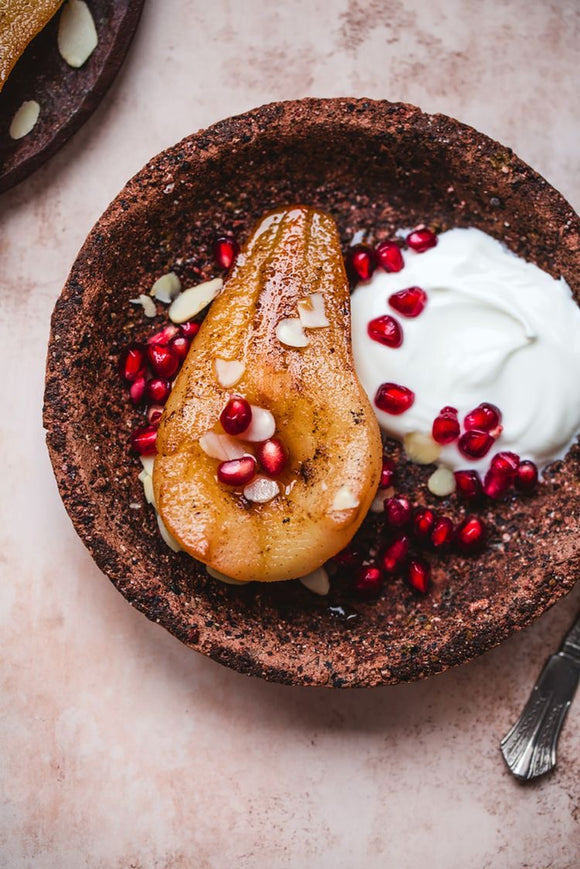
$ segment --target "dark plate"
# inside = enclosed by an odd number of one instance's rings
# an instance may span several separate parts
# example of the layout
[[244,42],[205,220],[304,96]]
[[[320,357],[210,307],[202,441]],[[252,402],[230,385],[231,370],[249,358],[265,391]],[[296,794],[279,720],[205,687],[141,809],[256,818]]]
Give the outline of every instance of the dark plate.
[[[536,497],[487,504],[481,511],[490,530],[489,546],[479,559],[438,559],[434,564],[434,587],[427,597],[416,596],[399,578],[388,585],[377,602],[353,601],[344,582],[335,582],[328,598],[317,597],[296,583],[257,584],[235,589],[208,578],[204,570],[184,553],[174,554],[163,544],[137,479],[140,463],[128,453],[127,437],[143,416],[130,407],[116,371],[119,350],[131,338],[146,336],[153,327],[127,300],[149,289],[155,277],[173,268],[187,284],[212,275],[211,245],[217,234],[232,230],[242,240],[256,220],[272,207],[299,201],[325,209],[335,217],[345,245],[356,230],[371,229],[377,239],[388,237],[395,228],[425,221],[437,229],[470,225],[478,226],[554,275],[563,275],[580,298],[580,220],[561,196],[508,149],[452,119],[399,104],[345,99],[300,101],[266,106],[193,135],[154,158],[122,191],[95,226],[77,258],[54,313],[49,348],[44,418],[51,458],[63,500],[77,530],[97,562],[128,601],[193,648],[239,671],[294,685],[367,686],[417,679],[471,659],[532,621],[572,587],[580,571],[580,448],[575,445],[564,462],[555,463]],[[419,501],[425,497],[426,470],[415,466],[400,470],[400,489]],[[456,498],[442,508],[454,515]]]
[[[72,69],[60,56],[57,45],[57,33],[60,10],[37,37],[33,40],[17,63],[0,95],[0,192],[8,189],[28,176],[58,150],[82,125],[96,108],[121,67],[139,20],[144,0],[89,0],[88,4],[95,21],[99,42],[94,52],[81,69]],[[16,141],[10,138],[8,130],[13,117],[24,100],[37,100],[41,108],[39,119],[30,134]]]

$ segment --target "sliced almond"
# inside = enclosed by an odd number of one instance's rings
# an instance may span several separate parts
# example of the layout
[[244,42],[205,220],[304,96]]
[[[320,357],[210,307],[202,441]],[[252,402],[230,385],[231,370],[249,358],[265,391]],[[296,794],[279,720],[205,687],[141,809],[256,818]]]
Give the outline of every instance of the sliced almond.
[[236,384],[241,378],[245,371],[245,367],[244,363],[236,360],[228,360],[217,358],[214,361],[214,366],[218,382],[223,388],[228,388]]
[[223,280],[219,277],[187,289],[175,298],[168,311],[170,319],[175,323],[183,323],[191,319],[211,303],[221,290],[223,286]]
[[199,442],[201,449],[209,456],[220,461],[228,461],[241,458],[247,454],[247,450],[243,447],[242,443],[229,435],[212,432],[208,432],[200,437]]
[[13,117],[9,129],[9,134],[12,139],[17,140],[24,137],[32,131],[38,119],[40,112],[40,106],[38,102],[32,100],[23,102]]
[[322,293],[314,293],[303,299],[297,303],[299,318],[303,328],[320,328],[328,326],[329,322],[325,314],[324,299]]
[[145,470],[142,470],[138,478],[143,485],[144,493],[147,502],[155,507],[156,507],[154,493],[152,478]]
[[152,298],[148,295],[140,294],[138,298],[130,299],[130,303],[142,306],[144,311],[144,315],[149,318],[154,318],[157,314],[157,310],[154,302]]
[[245,486],[243,493],[247,500],[256,503],[266,503],[270,501],[280,493],[279,484],[274,480],[269,479],[265,477],[257,476],[252,482]]
[[276,428],[276,424],[274,416],[269,410],[251,405],[252,417],[249,427],[239,436],[245,441],[257,443],[267,440],[274,435]]
[[181,282],[178,276],[174,272],[170,272],[163,275],[155,281],[150,291],[150,295],[155,297],[159,301],[165,304],[170,304],[173,300],[181,292]]
[[244,585],[248,583],[246,581],[242,581],[229,577],[206,564],[206,570],[209,576],[227,584],[236,585]]
[[340,511],[349,509],[353,509],[359,506],[359,502],[354,495],[348,486],[344,485],[337,492],[333,500],[331,511]]
[[98,44],[98,36],[92,15],[84,0],[67,0],[62,10],[59,22],[57,38],[58,49],[61,56],[70,67],[80,68],[89,58]]
[[153,456],[140,456],[140,460],[144,470],[148,475],[152,476],[153,472],[155,457]]
[[323,596],[328,594],[330,587],[330,583],[328,573],[322,566],[314,571],[300,578],[300,582],[313,593]]
[[309,340],[305,333],[301,322],[299,318],[287,318],[280,321],[276,327],[276,336],[281,343],[289,347],[298,348],[304,347],[309,344]]
[[440,454],[440,445],[428,434],[420,432],[411,432],[404,436],[404,446],[405,452],[410,461],[419,464],[429,464],[435,462],[438,458]]
[[445,467],[439,467],[429,478],[427,485],[430,492],[439,497],[445,497],[453,493],[456,488],[455,476],[451,470]]

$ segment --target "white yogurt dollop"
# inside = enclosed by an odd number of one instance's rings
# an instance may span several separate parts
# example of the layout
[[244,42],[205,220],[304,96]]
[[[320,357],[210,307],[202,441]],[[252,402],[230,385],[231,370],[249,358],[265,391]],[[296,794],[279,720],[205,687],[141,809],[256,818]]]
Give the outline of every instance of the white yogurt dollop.
[[[466,414],[483,402],[492,402],[502,411],[503,432],[487,455],[478,461],[462,457],[455,442],[442,447],[439,463],[453,469],[470,467],[485,471],[493,454],[508,449],[542,467],[566,454],[580,430],[580,312],[564,279],[556,280],[536,266],[514,255],[496,240],[476,228],[457,228],[439,235],[437,246],[421,254],[405,250],[403,270],[388,274],[378,269],[369,283],[358,286],[352,297],[352,338],[356,370],[374,408],[381,426],[389,435],[401,440],[410,432],[430,433],[434,419],[446,404],[458,408],[460,424]],[[414,404],[399,416],[380,411],[373,402],[378,388],[384,382],[395,382],[415,392]],[[392,349],[371,339],[367,333],[368,322],[387,313],[396,318],[404,332],[402,347]],[[429,296],[423,312],[416,318],[403,317],[387,303],[390,295],[412,286],[421,287]]]

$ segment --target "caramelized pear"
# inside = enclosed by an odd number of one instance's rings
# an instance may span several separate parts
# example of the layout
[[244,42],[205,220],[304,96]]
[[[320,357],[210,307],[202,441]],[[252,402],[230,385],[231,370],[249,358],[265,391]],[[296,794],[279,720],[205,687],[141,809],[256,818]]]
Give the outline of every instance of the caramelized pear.
[[[299,577],[310,573],[347,545],[361,523],[375,495],[381,473],[382,451],[378,422],[355,373],[351,349],[349,289],[336,225],[330,216],[311,208],[297,206],[276,210],[261,220],[242,250],[221,294],[216,298],[192,346],[167,403],[159,429],[153,479],[157,508],[170,533],[188,553],[217,571],[237,580],[277,581]],[[251,405],[271,411],[276,423],[276,436],[288,452],[288,461],[278,480],[280,493],[266,503],[249,502],[239,490],[217,481],[218,461],[205,453],[199,440],[206,432],[222,432],[219,417],[231,395],[243,396]],[[224,387],[215,373],[218,359],[239,362],[238,373],[242,372],[234,386]],[[256,443],[245,443],[243,432],[235,439],[257,456]],[[279,339],[289,340],[305,346],[288,346]],[[298,311],[306,328],[301,333]]]
[[1,90],[11,70],[29,43],[44,27],[62,4],[63,0],[7,0],[7,3],[0,3],[0,90]]

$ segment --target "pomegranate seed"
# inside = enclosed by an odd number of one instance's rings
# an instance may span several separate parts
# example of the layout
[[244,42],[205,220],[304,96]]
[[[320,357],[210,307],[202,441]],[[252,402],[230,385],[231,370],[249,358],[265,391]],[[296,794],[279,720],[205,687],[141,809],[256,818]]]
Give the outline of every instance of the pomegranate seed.
[[159,377],[169,380],[171,380],[176,373],[179,367],[179,359],[169,348],[158,344],[152,344],[147,346],[147,356],[154,373]]
[[465,430],[475,430],[489,432],[498,427],[501,421],[501,412],[495,405],[488,403],[483,403],[466,415],[463,422]]
[[189,351],[191,340],[179,334],[169,342],[169,348],[178,358],[181,362],[185,359]]
[[376,256],[378,261],[378,265],[388,273],[399,272],[404,266],[404,262],[400,247],[397,243],[390,241],[385,241],[376,246]]
[[442,412],[439,416],[435,418],[432,428],[432,436],[435,441],[440,444],[447,444],[452,442],[460,435],[460,426],[456,415]]
[[529,494],[535,489],[538,482],[538,470],[536,465],[531,460],[524,460],[519,463],[514,482],[516,489],[522,493]]
[[176,325],[169,324],[155,334],[148,338],[147,344],[158,344],[164,346],[168,345],[171,340],[179,333],[179,329]]
[[427,228],[418,228],[411,232],[406,238],[406,242],[408,246],[417,252],[421,253],[437,245],[437,235]]
[[183,323],[180,326],[180,331],[182,336],[187,338],[191,340],[196,336],[199,331],[200,327],[200,323],[193,321],[189,322]]
[[238,396],[232,396],[220,414],[220,421],[225,432],[231,435],[238,435],[245,431],[249,426],[252,419],[252,411],[249,403],[245,398]]
[[217,471],[218,480],[223,483],[232,486],[243,486],[250,482],[255,475],[256,471],[256,461],[253,456],[243,456],[242,458],[225,461],[219,464]]
[[407,525],[411,518],[411,507],[408,498],[400,497],[398,498],[387,498],[384,502],[384,506],[387,522],[392,527],[401,528]]
[[354,583],[354,588],[355,592],[364,597],[376,597],[381,591],[383,584],[383,578],[380,568],[370,565],[360,567],[356,575]]
[[359,244],[349,248],[346,257],[346,268],[351,282],[356,283],[359,281],[367,281],[372,277],[377,265],[377,260],[375,252],[368,246],[363,244]]
[[487,431],[480,431],[474,429],[466,432],[459,438],[458,445],[459,450],[465,457],[473,459],[478,459],[485,456],[495,441]]
[[131,445],[138,454],[144,456],[156,454],[156,446],[157,428],[153,426],[146,426],[134,430],[130,438]]
[[132,382],[143,375],[145,364],[145,350],[143,346],[134,344],[124,349],[119,360],[119,371],[122,378],[128,382]]
[[489,497],[495,500],[499,499],[511,487],[511,481],[508,475],[497,473],[490,469],[487,472],[484,478],[483,485],[483,492]]
[[486,541],[487,534],[485,526],[482,520],[475,516],[469,516],[456,528],[455,535],[455,544],[459,551],[465,554],[473,554],[482,550]]
[[166,402],[171,390],[171,383],[167,380],[160,378],[153,378],[145,384],[145,392],[148,403],[162,405]]
[[378,489],[383,489],[391,487],[394,483],[395,479],[395,463],[389,458],[383,456],[381,475]]
[[406,577],[411,587],[422,594],[426,594],[430,583],[430,565],[426,560],[415,557],[409,560]]
[[390,543],[381,555],[381,566],[384,572],[388,574],[393,574],[401,567],[407,557],[409,549],[409,541],[407,536],[402,535]]
[[137,406],[137,405],[141,404],[144,398],[146,382],[144,376],[140,376],[131,383],[129,391],[132,403]]
[[271,438],[259,444],[256,449],[256,456],[258,461],[267,475],[275,477],[282,472],[286,465],[288,460],[288,455],[285,447],[278,438]]
[[384,315],[374,319],[368,323],[367,331],[370,338],[382,344],[393,348],[397,348],[401,346],[403,342],[403,332],[397,320],[393,317],[389,315]]
[[458,412],[457,408],[450,406],[446,406],[441,409],[440,414],[441,415],[453,415],[457,416]]
[[413,519],[413,531],[416,538],[422,542],[427,542],[430,540],[432,531],[435,523],[436,517],[434,511],[428,508],[420,507],[416,509]]
[[363,554],[351,545],[349,545],[342,550],[333,557],[333,561],[338,565],[342,567],[352,567],[360,565],[363,559]]
[[494,474],[503,476],[508,479],[510,484],[514,481],[518,467],[520,463],[520,459],[518,455],[509,451],[501,451],[494,456],[491,461],[490,469]]
[[148,421],[151,426],[158,426],[163,412],[163,407],[158,405],[151,405],[147,410],[147,417]]
[[239,246],[234,238],[225,236],[217,239],[214,245],[213,251],[215,260],[219,267],[226,270],[230,269],[238,255],[239,251]]
[[431,536],[431,542],[434,548],[439,551],[443,551],[449,548],[453,540],[454,534],[454,525],[450,518],[444,516],[437,519],[434,525]]
[[390,296],[388,300],[389,304],[402,315],[409,318],[414,318],[420,315],[424,309],[427,301],[427,294],[419,287],[413,286],[395,293]]
[[379,409],[384,411],[393,415],[399,415],[407,410],[413,405],[415,398],[415,393],[406,387],[390,382],[382,384],[377,391],[375,398],[375,404]]
[[454,473],[456,484],[456,490],[459,496],[467,500],[473,501],[479,499],[483,492],[483,488],[481,479],[479,475],[476,471],[466,470],[461,470]]

